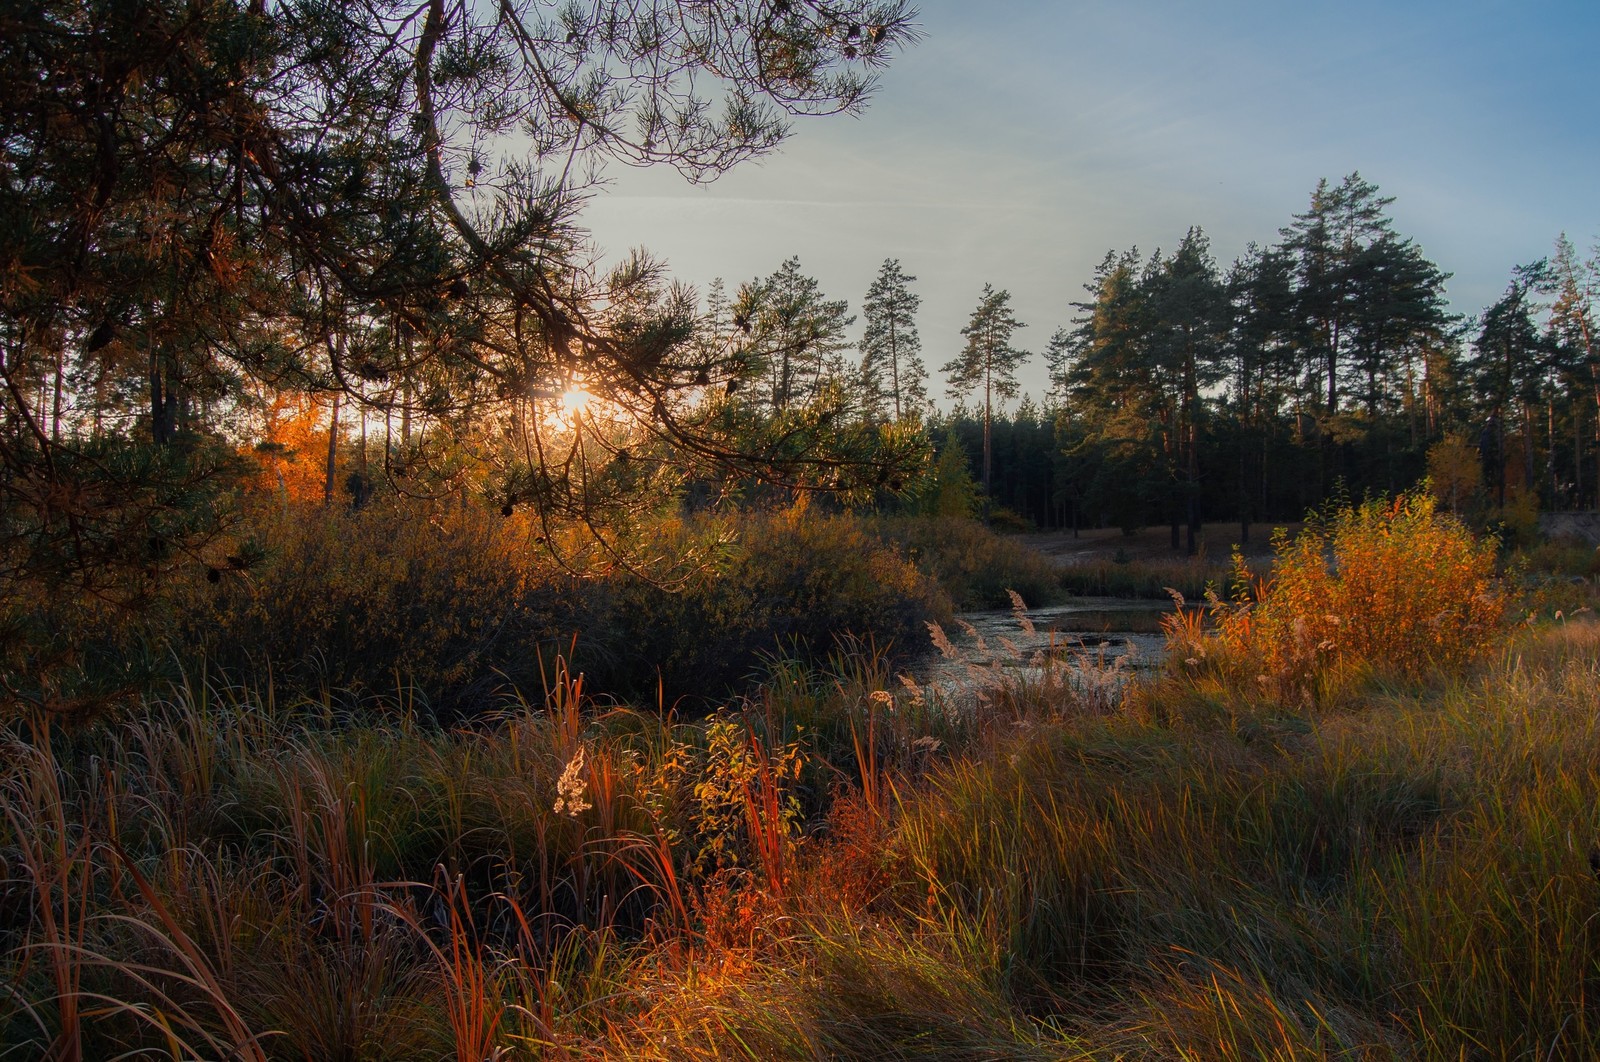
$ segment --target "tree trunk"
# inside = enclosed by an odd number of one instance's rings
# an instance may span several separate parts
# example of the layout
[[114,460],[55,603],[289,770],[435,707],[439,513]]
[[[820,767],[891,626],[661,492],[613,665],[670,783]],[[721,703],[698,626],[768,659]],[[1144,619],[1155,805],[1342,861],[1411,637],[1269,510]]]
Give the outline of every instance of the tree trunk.
[[1242,423],[1238,442],[1238,515],[1241,545],[1248,543],[1250,526],[1249,501],[1248,462],[1247,458],[1249,435],[1248,425]]
[[1551,509],[1558,508],[1558,487],[1556,466],[1557,458],[1557,446],[1555,434],[1554,409],[1553,395],[1547,399],[1547,432],[1548,448],[1546,464],[1549,489],[1549,505]]
[[892,384],[894,397],[895,419],[897,423],[903,419],[901,392],[898,370],[897,343],[897,334],[892,319],[889,325],[889,350]]
[[149,367],[149,393],[152,440],[158,446],[167,446],[175,435],[175,415],[177,404],[177,386],[170,376],[163,374],[159,356],[151,351]]
[[1573,407],[1574,509],[1580,511],[1584,508],[1582,436],[1581,429],[1581,404],[1574,402]]
[[324,492],[324,505],[331,505],[334,489],[334,483],[336,472],[340,401],[341,396],[339,392],[334,392],[330,418],[329,439],[326,461]]
[[1187,525],[1186,552],[1188,556],[1196,556],[1200,519],[1198,443],[1199,400],[1194,362],[1191,355],[1186,366],[1186,387],[1189,408],[1186,427],[1187,443],[1186,499],[1187,509]]
[[985,512],[988,507],[988,498],[992,496],[991,487],[992,446],[991,433],[992,408],[991,383],[989,371],[985,369],[985,392],[983,434],[983,484],[986,497],[985,504]]
[[407,327],[404,334],[406,363],[407,369],[403,376],[401,419],[401,441],[403,449],[408,448],[411,440],[413,392],[412,388],[414,339],[411,329]]
[[64,373],[64,343],[58,341],[55,345],[54,390],[51,437],[53,443],[59,445],[61,438],[61,431],[63,407]]

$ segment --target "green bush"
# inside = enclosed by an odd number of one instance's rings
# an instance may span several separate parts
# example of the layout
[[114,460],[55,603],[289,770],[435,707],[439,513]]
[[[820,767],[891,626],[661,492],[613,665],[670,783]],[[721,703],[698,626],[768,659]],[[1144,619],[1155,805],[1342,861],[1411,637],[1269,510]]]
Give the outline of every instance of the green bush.
[[394,692],[399,687],[415,687],[442,714],[453,716],[481,710],[492,703],[494,691],[507,685],[539,689],[542,658],[550,658],[589,622],[581,583],[530,551],[517,525],[467,505],[421,510],[396,504],[370,506],[360,512],[301,505],[263,511],[247,527],[252,540],[262,543],[264,559],[244,570],[198,568],[168,598],[175,641],[188,653],[199,651],[211,665],[235,673],[273,673],[276,682],[290,689]]
[[1032,533],[1038,530],[1034,522],[1021,514],[1002,506],[996,506],[989,511],[987,517],[987,526],[996,533],[1004,535]]
[[949,603],[934,581],[849,517],[801,513],[660,521],[647,531],[653,563],[639,573],[591,555],[562,568],[534,537],[543,530],[471,506],[430,509],[393,505],[354,511],[307,506],[265,511],[248,528],[266,556],[247,567],[199,566],[168,590],[168,629],[182,655],[202,654],[211,666],[235,674],[271,675],[284,690],[336,689],[357,695],[409,689],[445,719],[477,714],[512,689],[540,690],[556,653],[570,654],[596,692],[669,704],[686,695],[708,705],[742,689],[773,653],[822,661],[846,633],[905,656],[925,644],[925,621],[948,619]]
[[1520,556],[1529,572],[1554,576],[1592,578],[1600,576],[1600,548],[1582,538],[1573,536],[1562,536],[1541,542],[1521,552]]

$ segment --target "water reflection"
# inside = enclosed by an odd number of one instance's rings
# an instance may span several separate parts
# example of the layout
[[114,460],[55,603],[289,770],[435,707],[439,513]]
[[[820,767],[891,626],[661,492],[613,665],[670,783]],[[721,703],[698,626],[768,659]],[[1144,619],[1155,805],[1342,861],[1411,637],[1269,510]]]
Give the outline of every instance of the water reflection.
[[1008,609],[960,613],[953,628],[944,632],[947,644],[943,652],[936,646],[914,671],[919,680],[952,694],[1004,682],[1026,681],[1065,671],[1074,672],[1076,686],[1089,679],[1102,686],[1109,681],[1118,685],[1139,674],[1160,668],[1165,656],[1165,640],[1161,633],[1161,620],[1176,610],[1174,603],[1116,598],[1078,597],[1065,604],[1017,612]]

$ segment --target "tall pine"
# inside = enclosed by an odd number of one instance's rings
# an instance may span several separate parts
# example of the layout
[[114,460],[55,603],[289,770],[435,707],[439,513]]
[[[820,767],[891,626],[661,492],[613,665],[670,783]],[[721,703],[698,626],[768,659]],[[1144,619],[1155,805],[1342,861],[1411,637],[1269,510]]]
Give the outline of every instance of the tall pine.
[[1010,345],[1013,333],[1024,325],[1011,313],[1009,292],[986,284],[976,308],[961,333],[968,340],[961,353],[943,366],[950,397],[959,398],[976,390],[981,391],[983,418],[983,483],[986,494],[992,483],[992,422],[994,404],[1018,395],[1015,371],[1031,354]]
[[926,388],[927,372],[920,356],[921,343],[916,324],[916,316],[921,300],[908,286],[917,278],[903,272],[897,259],[886,259],[866,294],[862,307],[864,330],[860,343],[861,359],[859,371],[863,405],[870,415],[881,417],[890,411],[896,421],[924,408],[928,400]]

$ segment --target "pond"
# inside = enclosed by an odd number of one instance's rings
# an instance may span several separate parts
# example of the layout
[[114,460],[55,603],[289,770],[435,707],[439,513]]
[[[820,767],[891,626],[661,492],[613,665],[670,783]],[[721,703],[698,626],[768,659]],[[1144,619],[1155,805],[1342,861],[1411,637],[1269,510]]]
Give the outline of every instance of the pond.
[[1063,604],[1022,612],[1034,630],[1027,630],[1016,612],[1007,609],[959,613],[952,629],[943,632],[949,648],[941,652],[935,634],[934,650],[912,670],[918,681],[955,694],[1000,681],[1020,681],[1043,676],[1047,670],[1072,672],[1080,683],[1090,679],[1100,686],[1119,686],[1133,676],[1160,668],[1167,652],[1160,622],[1177,611],[1174,602],[1104,597],[1076,597]]

